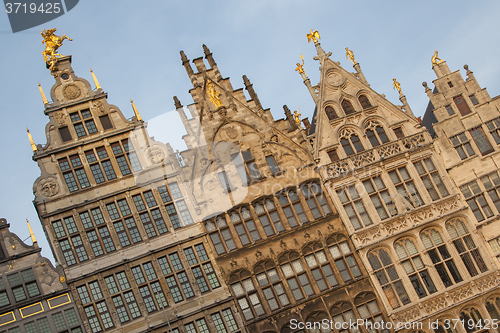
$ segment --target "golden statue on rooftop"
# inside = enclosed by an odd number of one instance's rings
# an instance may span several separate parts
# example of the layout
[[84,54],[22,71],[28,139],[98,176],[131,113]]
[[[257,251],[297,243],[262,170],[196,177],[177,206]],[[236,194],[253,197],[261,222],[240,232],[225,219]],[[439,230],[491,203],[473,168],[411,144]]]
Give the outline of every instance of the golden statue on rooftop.
[[310,33],[306,35],[308,39],[308,44],[312,39],[314,43],[317,43],[320,38],[319,32],[317,30],[313,32],[311,28],[310,31]]
[[438,50],[435,50],[435,52],[433,56],[432,57],[431,61],[433,66],[439,64],[443,62],[445,60],[442,60],[442,59],[438,57]]
[[73,40],[65,35],[61,36],[54,35],[56,28],[47,30],[43,29],[41,34],[44,39],[42,42],[45,46],[45,50],[42,53],[44,57],[44,61],[50,64],[50,69],[52,73],[56,70],[55,64],[56,58],[62,56],[61,54],[57,53],[58,48],[60,47],[65,39],[71,41]]
[[219,96],[220,96],[220,92],[219,92],[216,90],[214,85],[211,80],[207,80],[206,89],[208,95],[210,100],[215,107],[218,108],[222,106],[223,106]]
[[294,70],[296,71],[300,72],[299,73],[305,81],[307,78],[307,77],[303,68],[304,64],[304,59],[302,53],[301,55],[302,63],[303,64],[297,63],[297,68]]
[[[295,110],[294,113],[294,119],[297,124],[299,127],[300,129],[301,127],[301,113],[299,113],[299,112]],[[300,111],[300,108],[299,109]]]
[[348,47],[345,48],[346,52],[346,58],[350,60],[353,64],[354,65],[356,63],[354,55],[352,50],[349,50]]
[[396,90],[396,88],[401,96],[402,94],[401,86],[400,83],[395,79],[397,78],[393,78],[393,89]]

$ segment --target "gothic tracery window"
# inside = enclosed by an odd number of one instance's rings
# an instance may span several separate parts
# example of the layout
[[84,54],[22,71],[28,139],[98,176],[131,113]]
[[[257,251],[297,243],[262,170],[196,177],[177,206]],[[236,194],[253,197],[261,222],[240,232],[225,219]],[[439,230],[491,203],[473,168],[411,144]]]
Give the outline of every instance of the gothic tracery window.
[[292,228],[309,221],[306,215],[302,204],[296,190],[292,189],[287,191],[283,191],[277,195],[278,200],[285,215],[289,224]]
[[371,219],[359,194],[355,186],[354,186],[343,187],[345,188],[336,189],[336,192],[352,225],[355,230],[357,230],[366,226],[373,224]]
[[246,321],[251,320],[256,317],[263,315],[265,312],[259,297],[250,273],[249,271],[243,270],[232,275],[229,280],[230,286],[233,293],[237,300],[237,302]]
[[245,207],[241,207],[238,209],[232,210],[229,214],[231,221],[232,222],[240,240],[243,246],[252,243],[261,239],[261,237],[257,229],[256,224],[250,212],[249,208]]
[[314,294],[312,286],[302,263],[300,254],[296,252],[292,251],[281,256],[279,260],[280,264],[280,268],[287,282],[288,286],[291,291],[295,301],[301,300]]
[[385,143],[389,142],[389,140],[382,125],[378,122],[371,119],[365,127],[365,132],[373,148],[374,147],[375,147]]
[[336,234],[327,239],[326,244],[327,242],[328,249],[332,257],[343,281],[345,282],[358,277],[362,275],[358,264],[353,254],[351,247],[348,242],[346,237],[341,234]]
[[223,215],[221,215],[215,218],[205,221],[205,227],[216,250],[217,254],[222,254],[230,251],[236,248],[231,232]]
[[395,251],[401,261],[401,263],[413,286],[417,295],[421,298],[433,293],[437,291],[435,286],[420,255],[420,253],[412,239],[407,238],[396,241],[394,247]]
[[305,255],[305,260],[310,270],[318,288],[322,292],[331,289],[338,284],[329,261],[324,250],[322,245],[318,243],[314,243],[307,246],[303,251]]
[[271,311],[277,310],[278,309],[291,303],[290,302],[286,293],[282,282],[278,274],[278,272],[273,262],[272,261],[268,261],[258,265],[255,269],[255,273],[258,284],[261,289],[264,296],[268,304]]
[[472,307],[470,308],[465,310],[460,313],[460,320],[464,323],[463,327],[466,331],[467,333],[471,333],[480,330],[484,325],[483,323],[483,319],[480,313],[476,308]]
[[410,303],[410,300],[403,284],[389,255],[386,250],[382,248],[371,251],[368,255],[368,259],[378,281],[392,308],[395,309],[401,306]]
[[463,280],[446,245],[443,240],[441,235],[437,229],[433,228],[428,228],[421,233],[421,239],[433,264],[445,287],[448,287]]
[[[334,323],[340,323],[340,324],[344,323],[355,322],[356,320],[356,315],[354,311],[351,303],[347,302],[339,302],[334,304],[330,311]],[[349,329],[345,328],[346,329],[339,330],[339,333],[358,333],[361,331],[355,326]]]
[[450,236],[455,247],[468,271],[471,277],[487,271],[487,267],[476,245],[465,224],[458,219],[455,219],[446,223],[446,228]]
[[267,198],[254,204],[254,209],[267,236],[268,237],[272,236],[276,234],[285,230],[282,222],[278,213],[276,206],[271,198]]
[[312,182],[301,185],[301,190],[306,200],[306,202],[314,218],[317,219],[324,216],[329,214],[332,212],[327,200],[319,183],[313,182]]
[[359,152],[364,151],[364,148],[360,141],[358,136],[353,129],[348,128],[343,130],[342,130],[339,135],[340,141],[346,155],[349,156]]
[[357,311],[359,315],[365,322],[366,328],[368,332],[373,333],[389,333],[388,329],[375,329],[375,323],[380,323],[385,322],[379,306],[376,300],[375,294],[369,292],[361,295],[357,297],[354,301],[355,306]]

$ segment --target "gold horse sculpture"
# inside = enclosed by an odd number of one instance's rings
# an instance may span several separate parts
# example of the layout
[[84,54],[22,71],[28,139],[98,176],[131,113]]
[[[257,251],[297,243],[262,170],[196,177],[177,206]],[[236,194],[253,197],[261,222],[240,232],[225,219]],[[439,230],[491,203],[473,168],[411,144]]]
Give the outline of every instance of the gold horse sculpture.
[[62,56],[61,54],[57,53],[58,48],[60,47],[65,39],[72,41],[72,39],[65,35],[61,36],[54,35],[56,28],[46,30],[44,28],[41,34],[44,39],[42,42],[45,46],[45,49],[42,53],[44,57],[44,61],[50,63],[50,70],[53,72],[55,69],[55,62],[56,58]]

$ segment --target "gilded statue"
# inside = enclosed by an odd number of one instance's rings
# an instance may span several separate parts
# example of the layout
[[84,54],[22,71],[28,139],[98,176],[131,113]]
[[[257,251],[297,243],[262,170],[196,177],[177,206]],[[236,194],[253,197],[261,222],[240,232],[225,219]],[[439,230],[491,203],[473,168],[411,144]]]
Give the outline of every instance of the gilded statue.
[[438,50],[435,50],[435,52],[433,56],[432,57],[431,61],[433,66],[439,64],[445,60],[442,60],[442,59],[438,57]]
[[73,40],[65,35],[61,36],[54,35],[56,28],[47,30],[43,29],[41,34],[44,39],[42,42],[45,45],[45,49],[42,53],[44,57],[44,61],[50,63],[50,68],[51,72],[55,72],[55,62],[56,58],[62,56],[61,54],[57,53],[58,48],[60,47],[65,39],[71,41]]
[[301,118],[301,113],[299,113],[299,112],[295,110],[294,113],[294,117],[295,121],[299,127],[300,129],[301,125],[301,121],[300,116]]
[[395,79],[397,78],[393,78],[393,89],[396,90],[396,88],[401,96],[402,94],[400,83]]
[[220,92],[218,92],[215,88],[213,83],[209,80],[208,80],[206,85],[207,93],[211,102],[213,103],[216,108],[223,106],[222,102],[220,100]]
[[301,55],[302,63],[303,64],[297,63],[296,66],[297,64],[297,68],[294,70],[299,72],[299,73],[305,81],[307,78],[307,77],[303,68],[304,64],[304,60],[303,55]]
[[320,38],[319,32],[317,30],[313,32],[311,28],[310,31],[310,33],[306,35],[308,39],[308,44],[312,39],[314,43],[317,43]]
[[348,47],[345,48],[346,52],[346,58],[348,59],[354,64],[356,63],[354,55],[352,50],[349,50]]

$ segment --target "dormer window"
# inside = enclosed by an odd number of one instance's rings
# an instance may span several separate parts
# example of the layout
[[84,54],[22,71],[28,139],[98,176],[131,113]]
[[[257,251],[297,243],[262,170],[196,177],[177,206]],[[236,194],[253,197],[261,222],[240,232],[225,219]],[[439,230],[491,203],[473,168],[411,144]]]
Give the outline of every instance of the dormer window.
[[70,118],[73,124],[76,133],[78,137],[82,137],[90,134],[97,133],[97,129],[94,120],[92,119],[92,115],[89,109],[79,111],[70,114]]

